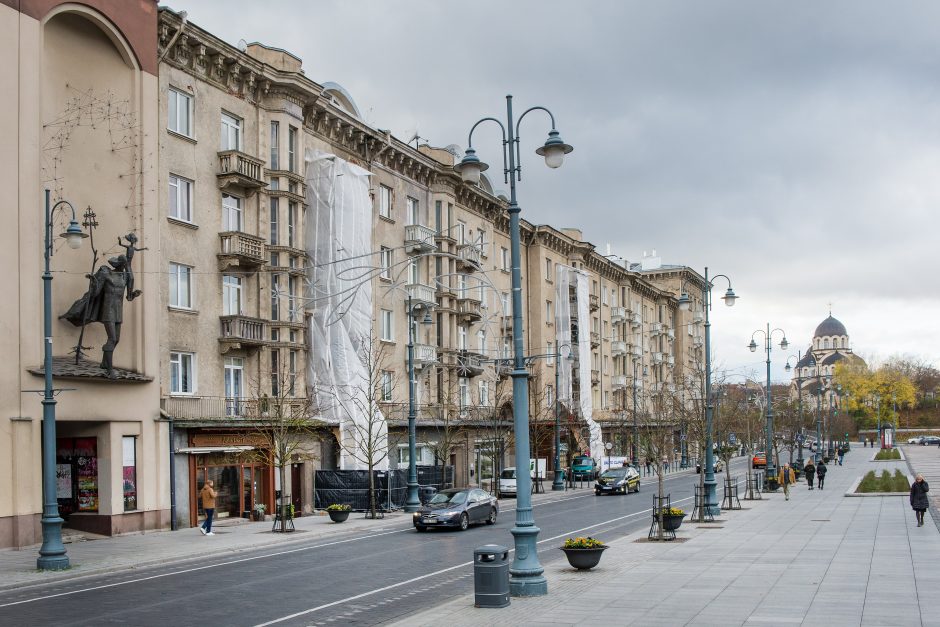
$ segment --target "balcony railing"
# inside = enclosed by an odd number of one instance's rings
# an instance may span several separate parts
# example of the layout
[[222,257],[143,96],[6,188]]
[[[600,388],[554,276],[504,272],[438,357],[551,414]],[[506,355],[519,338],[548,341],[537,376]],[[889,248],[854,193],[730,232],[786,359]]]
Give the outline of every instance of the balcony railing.
[[591,372],[591,382],[593,386],[599,385],[600,381],[600,371],[592,369]]
[[613,375],[611,378],[611,385],[613,389],[622,389],[626,387],[627,383],[627,379],[626,375]]
[[699,336],[695,336],[697,337],[693,337],[692,343],[694,347],[699,348],[697,347],[702,347],[704,343],[704,338]]
[[600,305],[600,301],[599,296],[594,294],[589,294],[589,307],[590,311],[594,311],[598,310]]
[[592,346],[596,348],[600,343],[600,333],[592,331],[590,334],[590,342]]
[[662,323],[658,322],[654,322],[650,324],[650,335],[659,335],[662,331]]
[[656,364],[660,364],[663,363],[663,353],[659,352],[653,352],[651,355],[652,363]]
[[635,344],[630,346],[629,352],[632,357],[637,358],[642,357],[642,348],[639,344]]
[[267,261],[264,239],[247,233],[232,231],[220,233],[220,250],[218,254],[220,270],[235,267],[243,269],[256,269]]
[[627,350],[626,346],[626,342],[622,340],[613,340],[610,347],[612,356],[618,356],[626,354]]
[[642,322],[639,312],[634,312],[630,317],[630,322],[631,326],[635,328],[641,326]]
[[219,341],[227,346],[226,350],[233,347],[259,347],[265,344],[268,336],[266,320],[239,315],[228,315],[220,317],[220,334]]
[[415,225],[405,225],[405,246],[406,252],[411,252],[422,253],[437,250],[437,246],[435,238],[436,234],[435,230],[429,227],[415,224]]
[[456,306],[457,316],[463,321],[474,322],[482,319],[482,310],[480,301],[472,298],[459,298],[456,302]]
[[263,161],[237,150],[226,150],[218,153],[219,163],[219,170],[217,174],[219,181],[219,187],[223,189],[234,188],[251,192],[265,187],[267,183],[263,180]]
[[675,362],[674,356],[671,354],[667,354],[665,357],[665,363],[670,366],[673,366]]
[[483,356],[478,354],[467,351],[457,351],[456,358],[457,372],[459,376],[468,377],[474,377],[483,373],[484,367]]
[[437,349],[435,346],[423,344],[414,344],[414,362],[416,367],[420,367],[437,362]]
[[479,269],[481,265],[481,252],[477,246],[473,244],[464,244],[457,247],[457,254],[458,258],[457,262],[459,266],[472,270]]
[[627,319],[627,310],[623,307],[615,306],[611,308],[611,321],[615,323],[623,321]]
[[276,420],[280,417],[295,417],[309,411],[308,402],[303,398],[262,399],[237,397],[183,396],[172,396],[161,398],[161,409],[179,422],[228,422],[232,421],[265,422]]
[[412,306],[420,304],[428,307],[432,307],[436,305],[436,291],[434,287],[422,284],[409,284],[405,286],[406,288],[406,293],[412,302]]

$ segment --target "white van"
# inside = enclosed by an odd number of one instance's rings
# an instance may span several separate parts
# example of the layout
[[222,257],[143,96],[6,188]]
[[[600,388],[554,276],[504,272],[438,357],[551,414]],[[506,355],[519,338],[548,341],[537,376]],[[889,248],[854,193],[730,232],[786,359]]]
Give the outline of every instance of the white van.
[[[515,467],[507,467],[501,473],[499,479],[499,494],[502,496],[516,496],[517,492],[516,477],[516,471]],[[534,494],[535,488],[535,478],[536,468],[538,468],[539,478],[544,480],[545,476],[545,458],[537,459],[530,459],[530,478],[532,478],[532,491]]]

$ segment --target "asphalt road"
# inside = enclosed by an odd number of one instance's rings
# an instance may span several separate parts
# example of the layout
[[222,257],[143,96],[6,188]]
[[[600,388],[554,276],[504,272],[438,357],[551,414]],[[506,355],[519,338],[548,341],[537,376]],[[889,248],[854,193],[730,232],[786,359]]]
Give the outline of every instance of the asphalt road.
[[[193,563],[189,562],[56,583],[0,593],[0,625],[231,625],[235,626],[345,624],[374,625],[397,620],[450,597],[472,591],[472,552],[475,547],[492,543],[514,546],[509,531],[514,522],[514,499],[504,499],[496,526],[474,526],[466,532],[439,530],[418,534],[410,525],[390,524],[374,531],[335,537],[318,544],[292,544],[281,549],[272,548]],[[534,507],[534,517],[540,532],[539,556],[543,565],[564,557],[558,550],[562,538],[576,534],[611,540],[648,526],[656,478],[643,476],[640,494],[596,497],[590,489],[579,490],[577,496],[546,501]],[[665,485],[674,505],[691,512],[693,489],[697,474],[667,477]],[[738,460],[734,474],[742,474],[745,460]]]

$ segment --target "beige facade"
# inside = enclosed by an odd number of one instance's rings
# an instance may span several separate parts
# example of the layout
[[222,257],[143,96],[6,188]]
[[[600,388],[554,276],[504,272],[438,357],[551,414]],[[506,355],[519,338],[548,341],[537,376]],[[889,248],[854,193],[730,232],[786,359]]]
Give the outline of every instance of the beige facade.
[[[91,0],[80,5],[61,2],[0,2],[0,49],[8,61],[0,71],[0,80],[8,107],[1,128],[0,164],[10,207],[2,254],[5,267],[0,314],[4,360],[0,370],[0,401],[4,406],[0,433],[0,546],[25,546],[39,541],[42,503],[41,404],[43,347],[42,290],[44,189],[50,189],[52,202],[67,201],[76,209],[79,223],[88,207],[96,213],[98,225],[93,234],[99,262],[126,250],[117,243],[119,236],[136,233],[139,248],[151,248],[135,255],[132,267],[142,296],[125,304],[120,342],[113,358],[122,382],[110,380],[97,367],[106,338],[100,324],[89,324],[82,339],[87,359],[85,372],[77,374],[70,352],[78,343],[79,329],[57,318],[90,286],[85,276],[93,267],[88,239],[80,250],[70,250],[56,237],[52,259],[54,387],[64,390],[56,396],[58,503],[70,526],[106,534],[165,527],[169,522],[167,428],[158,415],[158,238],[155,197],[157,144],[156,5],[148,0],[120,3]],[[53,218],[53,235],[62,232],[72,215],[64,204]]]

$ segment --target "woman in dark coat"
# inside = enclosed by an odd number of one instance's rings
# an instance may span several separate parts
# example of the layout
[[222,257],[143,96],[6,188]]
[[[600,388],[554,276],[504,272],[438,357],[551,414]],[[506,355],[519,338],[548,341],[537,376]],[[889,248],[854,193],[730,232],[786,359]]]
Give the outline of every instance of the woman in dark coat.
[[803,471],[806,477],[809,489],[810,490],[814,490],[814,480],[816,472],[816,468],[814,464],[812,459],[809,459],[807,463],[804,467]]
[[929,487],[922,474],[917,474],[914,482],[911,486],[910,495],[910,504],[916,515],[918,527],[923,526],[925,512],[928,507],[927,491],[929,491]]
[[820,490],[824,489],[824,484],[825,478],[827,471],[827,467],[824,461],[822,459],[816,468],[817,483]]

